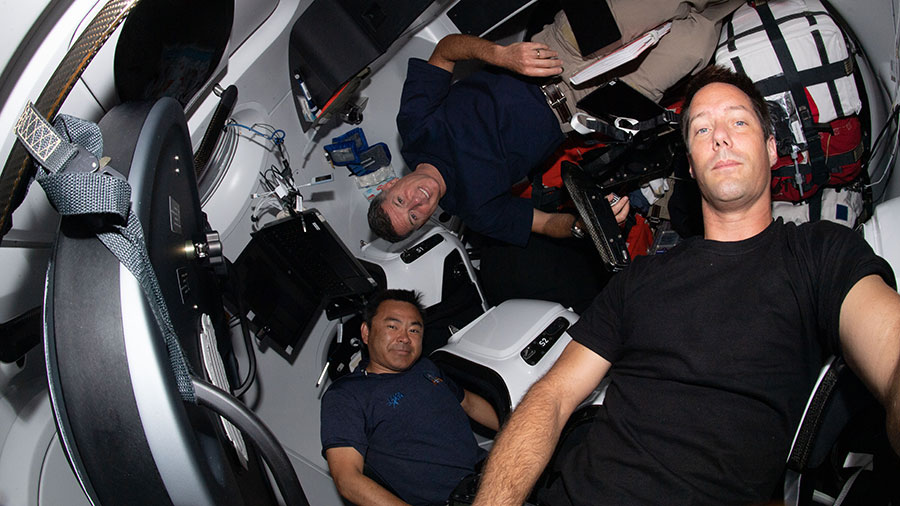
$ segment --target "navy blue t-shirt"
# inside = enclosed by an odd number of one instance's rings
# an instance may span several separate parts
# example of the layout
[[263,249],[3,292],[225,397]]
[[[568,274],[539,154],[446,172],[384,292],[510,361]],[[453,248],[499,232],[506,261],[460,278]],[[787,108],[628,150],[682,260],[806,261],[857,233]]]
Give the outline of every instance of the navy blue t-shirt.
[[424,505],[444,502],[462,478],[474,472],[475,465],[483,456],[483,450],[478,447],[461,403],[464,393],[453,381],[443,375],[434,363],[423,357],[408,370],[400,373],[376,374],[360,369],[336,381],[323,396],[321,412],[321,435],[323,450],[338,447],[353,447],[363,456],[367,465],[403,500],[414,505]]
[[531,200],[516,197],[508,193],[511,187],[547,158],[564,139],[558,119],[548,105],[538,85],[499,70],[482,70],[451,85],[452,74],[423,60],[411,58],[396,123],[402,142],[401,154],[412,171],[422,162],[434,165],[447,183],[447,192],[440,202],[443,209],[458,216],[473,230],[508,243],[523,246],[528,242],[533,216]]

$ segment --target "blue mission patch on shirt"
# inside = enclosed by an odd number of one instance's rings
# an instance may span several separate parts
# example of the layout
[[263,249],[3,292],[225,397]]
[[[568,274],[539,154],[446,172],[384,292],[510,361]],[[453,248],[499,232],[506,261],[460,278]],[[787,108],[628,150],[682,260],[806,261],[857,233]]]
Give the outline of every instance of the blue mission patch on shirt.
[[400,392],[396,392],[389,397],[388,402],[388,406],[395,408],[399,406],[399,401],[404,397],[402,393]]

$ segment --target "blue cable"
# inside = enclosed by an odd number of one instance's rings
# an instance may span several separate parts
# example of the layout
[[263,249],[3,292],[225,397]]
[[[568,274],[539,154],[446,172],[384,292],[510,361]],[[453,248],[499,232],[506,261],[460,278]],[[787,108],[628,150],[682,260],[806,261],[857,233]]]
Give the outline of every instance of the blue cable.
[[268,134],[260,131],[252,127],[241,124],[240,123],[232,122],[226,126],[234,126],[238,127],[243,128],[263,137],[270,141],[275,145],[280,145],[284,143],[285,133],[282,129],[277,129],[272,132],[272,134]]

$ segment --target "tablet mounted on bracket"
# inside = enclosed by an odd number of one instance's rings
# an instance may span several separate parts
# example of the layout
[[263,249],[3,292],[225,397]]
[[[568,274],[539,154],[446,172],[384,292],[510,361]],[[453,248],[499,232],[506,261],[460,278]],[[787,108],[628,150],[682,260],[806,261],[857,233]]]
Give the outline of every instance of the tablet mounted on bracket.
[[300,213],[268,224],[252,234],[252,239],[234,264],[238,277],[243,301],[250,310],[250,319],[261,339],[289,361],[293,361],[323,312],[329,320],[357,313],[365,305],[365,297],[375,291],[377,284],[374,279],[351,253],[319,212],[313,208]]

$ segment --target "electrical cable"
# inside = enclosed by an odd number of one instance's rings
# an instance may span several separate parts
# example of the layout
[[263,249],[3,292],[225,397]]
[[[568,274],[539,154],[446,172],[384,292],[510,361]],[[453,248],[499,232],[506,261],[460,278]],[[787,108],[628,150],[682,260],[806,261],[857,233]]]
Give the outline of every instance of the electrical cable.
[[[229,278],[232,279],[231,287],[232,295],[237,303],[238,309],[237,317],[240,323],[244,343],[248,360],[248,371],[246,376],[239,386],[233,389],[233,395],[239,398],[244,395],[253,383],[257,374],[257,363],[251,335],[250,336],[249,323],[247,317],[247,310],[243,299],[240,295],[237,284],[238,280],[235,273]],[[228,266],[230,271],[231,266],[229,262]]]
[[880,146],[880,143],[883,138],[885,133],[887,132],[892,121],[896,119],[897,115],[900,110],[897,106],[894,106],[891,112],[886,119],[875,140],[872,144],[871,151],[873,153],[877,151]]
[[[888,131],[892,122],[897,122],[894,128],[894,142],[890,157],[881,175],[876,182],[867,185],[867,189],[879,185],[889,177],[893,170],[900,141],[900,122],[897,121],[900,110],[900,80],[896,80],[892,96],[885,88],[885,90],[893,101],[890,115],[887,119],[883,128],[875,142],[872,149],[872,154],[876,153],[876,147],[879,143],[883,134]],[[893,72],[899,72],[900,62],[900,19],[892,2],[891,8],[894,19],[894,42],[893,46],[894,54],[891,55]],[[877,197],[873,197],[873,202],[878,202],[883,199],[887,191],[886,184]],[[870,61],[868,66],[872,69]]]
[[[273,164],[260,175],[265,179],[266,183],[270,186],[269,190],[274,192],[274,189],[278,187],[280,182],[277,180],[276,171]],[[272,174],[271,179],[269,176],[270,172]]]
[[249,126],[237,122],[232,120],[224,126],[231,130],[245,129],[255,135],[260,136],[272,143],[272,147],[265,149],[272,152],[278,162],[281,166],[281,170],[276,172],[280,173],[282,179],[288,182],[288,188],[293,189],[293,175],[291,167],[289,151],[285,149],[285,141],[286,133],[284,130],[265,123],[255,123]]
[[290,160],[289,153],[284,148],[284,141],[285,133],[283,129],[278,129],[271,125],[263,123],[256,123],[251,127],[263,129],[269,131],[268,137],[281,140],[278,142],[273,142],[281,157],[282,164],[284,165],[282,173],[286,172],[290,170]]
[[231,165],[237,150],[238,139],[243,136],[237,132],[242,129],[249,131],[255,136],[259,136],[271,143],[271,147],[262,146],[273,154],[281,167],[280,171],[274,163],[267,169],[259,174],[259,179],[264,191],[252,194],[251,199],[264,198],[251,212],[251,228],[255,231],[262,213],[271,209],[293,213],[293,205],[291,201],[300,193],[295,185],[291,167],[289,151],[285,147],[286,132],[269,124],[263,123],[255,123],[249,126],[238,122],[231,118],[225,125],[225,134],[217,145],[214,155],[209,164],[211,173],[215,167],[216,178],[210,190],[205,191],[204,202],[220,183],[226,169]]
[[284,210],[284,208],[281,202],[277,197],[272,196],[263,197],[263,201],[255,207],[251,217],[251,226],[254,231],[258,230],[258,223],[263,212],[272,209]]
[[[260,124],[254,124],[253,126],[249,126],[235,122],[231,122],[225,126],[242,128],[247,130],[266,139],[271,142],[276,146],[283,143],[285,132],[280,129],[273,130],[273,133],[267,133],[256,129],[255,127],[260,126]],[[269,125],[263,125],[271,127]]]
[[[893,169],[895,163],[898,150],[900,147],[900,136],[898,136],[894,143],[893,148],[889,159],[884,171],[878,181],[871,185],[880,185],[882,181],[890,175]],[[873,197],[873,201],[880,202],[884,198],[887,188],[883,188],[878,197]]]
[[[892,137],[893,141],[893,145],[890,156],[882,172],[877,181],[869,183],[865,188],[872,188],[881,185],[889,176],[892,172],[898,150],[900,147],[900,122],[892,130],[891,125],[897,122],[900,111],[900,105],[894,105],[893,109],[886,120],[873,145],[871,152],[873,156],[880,148],[881,142],[887,132],[893,130],[894,134]],[[880,201],[887,190],[885,187],[878,196],[873,198],[874,203]]]
[[268,130],[271,136],[276,137],[283,139],[285,135],[284,130],[277,128],[270,124],[262,123],[257,122],[252,125],[255,128],[262,128]]
[[[891,111],[882,130],[868,152],[868,158],[864,160],[862,164],[868,172],[868,165],[880,148],[879,141],[892,120],[896,119],[898,103],[900,96],[900,80],[894,83],[893,94],[883,80],[876,78],[874,81],[880,91],[892,101]],[[831,4],[829,0],[822,0],[823,4],[849,39],[851,48],[858,58],[862,60],[864,65],[874,73],[875,68],[860,40],[847,22]],[[893,73],[900,72],[900,53],[898,53],[900,46],[900,18],[897,12],[893,1],[890,8],[893,19],[894,39],[891,67]],[[892,170],[893,161],[893,154],[891,164],[885,167],[877,182],[868,184],[865,188],[870,188],[881,183]],[[878,198],[873,198],[873,202],[880,200],[884,195],[886,188]],[[896,153],[897,149],[896,143],[891,153]]]

